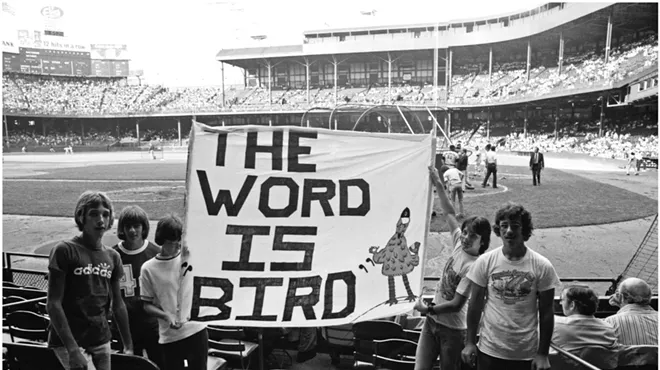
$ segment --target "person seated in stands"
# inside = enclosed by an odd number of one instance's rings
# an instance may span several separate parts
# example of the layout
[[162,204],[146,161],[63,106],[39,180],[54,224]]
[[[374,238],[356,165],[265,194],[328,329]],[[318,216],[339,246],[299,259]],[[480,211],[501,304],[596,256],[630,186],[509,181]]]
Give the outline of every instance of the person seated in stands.
[[453,251],[444,268],[442,279],[437,283],[434,301],[427,305],[420,297],[415,306],[416,310],[427,315],[420,337],[415,358],[415,370],[427,370],[432,368],[439,354],[442,370],[461,369],[461,352],[464,347],[467,327],[466,315],[467,311],[467,302],[470,291],[470,282],[465,276],[479,255],[483,254],[489,247],[490,243],[491,227],[489,221],[482,217],[473,216],[459,224],[456,217],[455,210],[442,188],[445,183],[435,167],[429,167],[431,179],[437,190],[443,214],[451,232]]
[[597,346],[611,350],[614,356],[620,347],[618,342],[614,327],[608,323],[594,316],[599,302],[597,295],[591,288],[584,286],[571,285],[564,288],[560,295],[560,302],[565,316],[556,316],[552,342],[563,349],[577,355],[585,347]]
[[86,369],[90,361],[97,370],[111,370],[111,332],[108,321],[109,308],[112,307],[114,317],[117,322],[124,347],[124,353],[133,355],[133,348],[126,308],[123,299],[111,299],[120,296],[120,280],[123,275],[121,258],[117,252],[103,245],[102,238],[106,231],[110,229],[114,220],[112,203],[105,193],[86,191],[79,198],[74,211],[76,225],[82,234],[70,240],[59,242],[52,250],[49,257],[47,307],[51,322],[49,329],[48,345],[54,352],[64,369]]
[[613,326],[617,337],[620,343],[624,345],[658,345],[658,312],[653,309],[650,305],[652,295],[652,291],[649,285],[643,280],[635,277],[625,279],[619,286],[614,295],[610,298],[609,303],[614,306],[620,307],[620,310],[614,315],[605,318],[605,321]]
[[126,306],[130,322],[130,328],[135,354],[143,357],[143,351],[146,350],[148,358],[156,364],[160,369],[164,369],[162,349],[158,342],[159,336],[157,318],[146,314],[143,307],[143,303],[140,298],[140,289],[139,280],[142,265],[160,252],[160,248],[146,239],[149,233],[149,222],[147,213],[140,206],[127,206],[120,212],[117,229],[117,237],[121,240],[111,248],[119,253],[123,264],[124,276],[120,281],[121,294]]

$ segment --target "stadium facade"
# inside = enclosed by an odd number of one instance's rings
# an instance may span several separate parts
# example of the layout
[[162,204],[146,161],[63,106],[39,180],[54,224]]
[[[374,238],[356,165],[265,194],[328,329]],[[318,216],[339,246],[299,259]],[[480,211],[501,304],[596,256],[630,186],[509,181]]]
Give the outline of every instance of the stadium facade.
[[[209,124],[228,125],[256,124],[297,125],[345,129],[370,129],[377,126],[383,118],[395,126],[414,131],[430,129],[435,118],[448,131],[471,129],[477,124],[490,128],[491,121],[511,131],[527,133],[528,127],[555,134],[578,120],[593,121],[586,129],[602,133],[604,120],[609,119],[616,124],[626,117],[651,116],[657,127],[657,88],[658,3],[549,3],[526,12],[439,23],[315,30],[304,32],[303,43],[295,45],[220,50],[215,57],[222,67],[226,64],[244,69],[245,89],[219,89],[217,104],[189,109],[156,109],[140,112],[70,114],[55,112],[51,114],[9,111],[5,106],[5,114],[10,121],[30,117],[36,121],[75,120],[95,118],[118,125],[163,124],[185,130],[192,117]],[[366,110],[376,106],[389,106],[390,115],[381,112],[362,117]],[[356,120],[364,118],[365,125],[356,128]],[[420,125],[409,124],[415,119]]]

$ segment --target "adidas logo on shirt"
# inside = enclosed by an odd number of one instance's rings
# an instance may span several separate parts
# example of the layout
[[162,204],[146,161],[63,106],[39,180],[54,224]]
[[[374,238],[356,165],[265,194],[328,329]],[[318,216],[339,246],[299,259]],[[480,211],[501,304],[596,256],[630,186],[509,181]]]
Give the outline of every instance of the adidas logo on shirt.
[[110,265],[105,263],[101,263],[97,266],[93,266],[92,264],[89,264],[85,267],[79,267],[74,270],[74,275],[98,275],[102,277],[111,278],[112,273]]

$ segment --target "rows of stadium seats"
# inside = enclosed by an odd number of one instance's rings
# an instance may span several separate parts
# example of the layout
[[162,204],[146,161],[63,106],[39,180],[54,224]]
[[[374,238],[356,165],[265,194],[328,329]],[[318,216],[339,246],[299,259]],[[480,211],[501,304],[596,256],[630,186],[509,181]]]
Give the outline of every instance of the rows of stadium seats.
[[[376,369],[385,368],[414,369],[416,351],[424,317],[401,315],[391,318],[323,328],[322,333],[324,340],[318,348],[320,352],[329,354],[333,365],[340,366],[342,355],[351,357],[353,369]],[[3,370],[25,369],[60,368],[52,351],[45,346],[50,321],[46,306],[46,292],[43,288],[44,277],[40,275],[40,287],[29,286],[3,281]],[[250,332],[246,329],[209,326],[209,360],[208,369],[220,370],[230,368],[256,368],[256,364],[260,361],[257,341],[250,341]],[[615,364],[601,362],[604,348],[586,347],[576,355],[580,358],[603,369],[643,369],[657,367],[657,346],[629,346],[618,351]],[[121,337],[113,330],[112,349],[112,369],[132,369],[157,370],[155,364],[138,356],[120,355],[122,347]],[[268,331],[263,334],[268,343],[270,355],[275,354],[274,350],[280,348],[287,357],[271,356],[270,361],[284,367],[290,348],[286,343],[279,341],[284,338],[277,331]],[[583,369],[585,366],[573,361],[553,348],[550,357],[552,369]],[[554,309],[561,311],[561,307],[557,302]],[[439,368],[436,362],[434,369]]]
[[635,75],[657,64],[658,56],[658,44],[656,35],[651,35],[637,42],[623,45],[612,50],[607,64],[603,55],[597,55],[592,51],[566,59],[564,68],[560,76],[557,66],[548,67],[543,65],[530,69],[530,78],[528,83],[526,76],[526,65],[521,62],[495,67],[490,88],[487,83],[488,75],[482,72],[479,76],[454,76],[452,83],[452,94],[449,103],[462,104],[479,104],[505,101],[513,98],[538,97],[556,92],[597,87],[605,87],[612,83]]
[[[259,87],[224,91],[226,107],[222,107],[222,91],[215,87],[171,89],[156,85],[129,86],[118,79],[64,77],[18,74],[3,74],[4,109],[41,114],[71,113],[76,114],[111,113],[172,112],[188,112],[252,110],[280,110],[303,109],[311,106],[334,107],[334,88],[315,87],[310,93],[311,102],[307,104],[307,92],[303,89],[272,89],[270,105],[267,87]],[[657,64],[658,54],[658,44],[657,35],[651,35],[639,41],[622,45],[612,50],[609,62],[605,63],[604,54],[597,55],[593,50],[565,58],[563,73],[559,76],[556,64],[542,61],[530,71],[530,78],[527,82],[525,61],[494,63],[490,84],[487,69],[482,65],[467,64],[455,67],[448,104],[481,104],[533,97],[591,87],[607,87],[612,83],[635,75]],[[361,87],[338,87],[338,102],[381,104],[428,104],[435,100],[432,86],[407,85],[393,86],[391,93],[387,86],[372,85]],[[439,92],[441,101],[447,100],[444,86]]]

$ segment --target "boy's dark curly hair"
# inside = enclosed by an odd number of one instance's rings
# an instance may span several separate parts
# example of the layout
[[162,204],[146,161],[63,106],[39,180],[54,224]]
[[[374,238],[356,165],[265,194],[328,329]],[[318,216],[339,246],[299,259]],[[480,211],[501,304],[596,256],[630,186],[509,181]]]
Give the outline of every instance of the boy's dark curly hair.
[[499,209],[496,213],[493,228],[496,235],[500,238],[500,229],[499,225],[502,220],[511,220],[520,219],[522,226],[522,234],[526,242],[532,235],[533,228],[532,217],[529,211],[528,211],[520,204],[510,202]]

